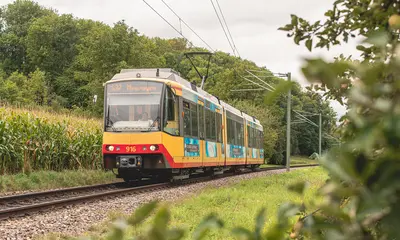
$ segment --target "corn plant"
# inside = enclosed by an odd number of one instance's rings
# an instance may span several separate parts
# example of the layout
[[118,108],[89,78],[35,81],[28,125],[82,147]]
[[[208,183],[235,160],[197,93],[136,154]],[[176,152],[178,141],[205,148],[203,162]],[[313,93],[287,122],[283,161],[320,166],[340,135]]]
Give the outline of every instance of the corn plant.
[[1,174],[10,173],[27,172],[38,170],[54,170],[59,171],[67,169],[77,169],[81,168],[92,169],[98,169],[101,165],[101,143],[102,139],[101,122],[97,119],[88,119],[65,114],[57,114],[39,110],[32,110],[30,111],[19,108],[11,107],[0,108],[0,160]]

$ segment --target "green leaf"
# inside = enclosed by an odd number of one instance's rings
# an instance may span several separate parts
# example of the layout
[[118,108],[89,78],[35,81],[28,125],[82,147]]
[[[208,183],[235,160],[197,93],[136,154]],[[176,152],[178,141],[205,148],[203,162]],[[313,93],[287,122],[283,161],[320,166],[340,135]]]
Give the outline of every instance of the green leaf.
[[185,231],[181,229],[172,229],[168,231],[168,239],[171,240],[179,240],[183,238],[185,234]]
[[280,95],[288,92],[291,87],[292,87],[293,83],[288,81],[283,80],[282,79],[276,87],[275,85],[275,90],[272,92],[268,92],[265,97],[264,102],[268,105],[272,105],[275,101]]
[[255,229],[256,239],[261,239],[261,236],[262,230],[265,224],[266,220],[265,215],[265,211],[266,211],[263,207],[263,210],[262,208],[256,218],[256,222]]
[[312,39],[308,39],[305,44],[307,48],[311,53],[312,50]]
[[251,231],[242,227],[237,227],[232,230],[232,234],[238,238],[244,240],[252,240],[254,239],[253,235]]
[[362,45],[358,45],[357,44],[356,49],[360,51],[365,51],[363,52],[367,51],[368,47],[367,49],[366,47]]
[[295,15],[293,14],[289,15],[291,16],[291,24],[293,25],[297,25],[298,23],[298,17]]
[[281,219],[286,219],[295,215],[299,212],[300,206],[297,205],[297,204],[286,202],[287,203],[283,203],[279,208],[278,213],[278,219],[283,220]]
[[294,40],[295,44],[297,44],[298,45],[301,39],[301,35],[300,34],[296,34]]
[[154,210],[157,207],[158,203],[157,201],[155,201],[145,204],[136,210],[128,219],[128,223],[131,225],[136,225],[140,223],[146,219]]
[[197,226],[197,227],[193,233],[193,238],[194,240],[198,240],[203,239],[210,230],[214,229],[218,229],[223,227],[223,222],[219,219],[213,214],[212,214],[208,216]]
[[278,28],[278,30],[287,31],[288,31],[292,30],[294,26],[292,24],[288,24],[283,27]]
[[170,219],[170,215],[168,210],[166,207],[162,207],[156,214],[156,215],[154,219],[154,223],[155,227],[159,229],[162,232],[166,230],[167,228],[168,223]]
[[298,182],[293,184],[288,187],[288,190],[298,193],[298,194],[303,195],[304,191],[308,185],[308,183],[304,181],[300,181],[302,182]]
[[386,46],[388,44],[389,40],[389,36],[387,32],[383,30],[379,30],[377,31],[371,32],[368,36],[366,40],[364,40],[364,42],[369,43],[381,48]]
[[128,223],[123,220],[120,219],[116,221],[112,224],[112,229],[110,233],[106,238],[106,239],[113,240],[121,240],[123,239],[125,234],[125,231],[128,227]]

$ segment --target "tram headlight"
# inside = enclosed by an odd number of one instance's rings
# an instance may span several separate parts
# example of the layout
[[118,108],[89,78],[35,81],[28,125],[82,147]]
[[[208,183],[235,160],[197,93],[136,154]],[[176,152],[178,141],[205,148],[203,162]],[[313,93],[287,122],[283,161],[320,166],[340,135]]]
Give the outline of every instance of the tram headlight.
[[152,151],[158,150],[158,145],[151,145],[149,149]]
[[106,146],[106,150],[109,151],[114,151],[114,146],[110,145],[108,146]]

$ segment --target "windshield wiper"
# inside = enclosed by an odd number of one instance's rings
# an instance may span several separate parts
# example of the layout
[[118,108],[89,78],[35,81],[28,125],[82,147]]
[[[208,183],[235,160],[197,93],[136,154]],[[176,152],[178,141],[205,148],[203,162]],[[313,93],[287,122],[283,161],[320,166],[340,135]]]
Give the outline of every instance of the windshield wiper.
[[151,131],[151,130],[155,125],[155,123],[161,118],[159,116],[157,117],[156,118],[147,130],[140,131],[143,132],[147,132]]
[[[114,133],[115,132],[122,132],[117,130],[116,130],[114,126],[113,127],[114,123],[111,119],[110,116],[110,105],[108,105],[106,120],[106,128],[109,127],[111,127]],[[111,122],[111,126],[110,124]]]

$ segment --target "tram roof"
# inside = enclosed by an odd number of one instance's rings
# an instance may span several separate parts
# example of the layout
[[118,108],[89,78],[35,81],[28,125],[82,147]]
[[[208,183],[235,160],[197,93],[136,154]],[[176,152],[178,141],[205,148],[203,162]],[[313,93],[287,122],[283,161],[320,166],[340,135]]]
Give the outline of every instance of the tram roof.
[[177,82],[183,86],[188,90],[196,93],[200,96],[208,100],[210,100],[214,103],[223,106],[226,110],[247,120],[255,123],[261,125],[259,120],[244,113],[225,102],[212,95],[181,77],[179,72],[175,71],[170,68],[144,68],[140,69],[122,69],[120,73],[115,74],[109,82],[120,81],[118,80],[137,79],[143,78],[148,79],[148,78],[157,79],[163,79]]
[[126,79],[152,78],[159,79],[163,79],[177,82],[183,86],[188,90],[197,93],[198,95],[211,101],[214,103],[219,105],[219,101],[218,98],[199,88],[194,84],[191,83],[185,79],[181,77],[179,73],[170,68],[145,68],[141,69],[122,69],[120,73],[116,74],[110,81],[116,81]]

